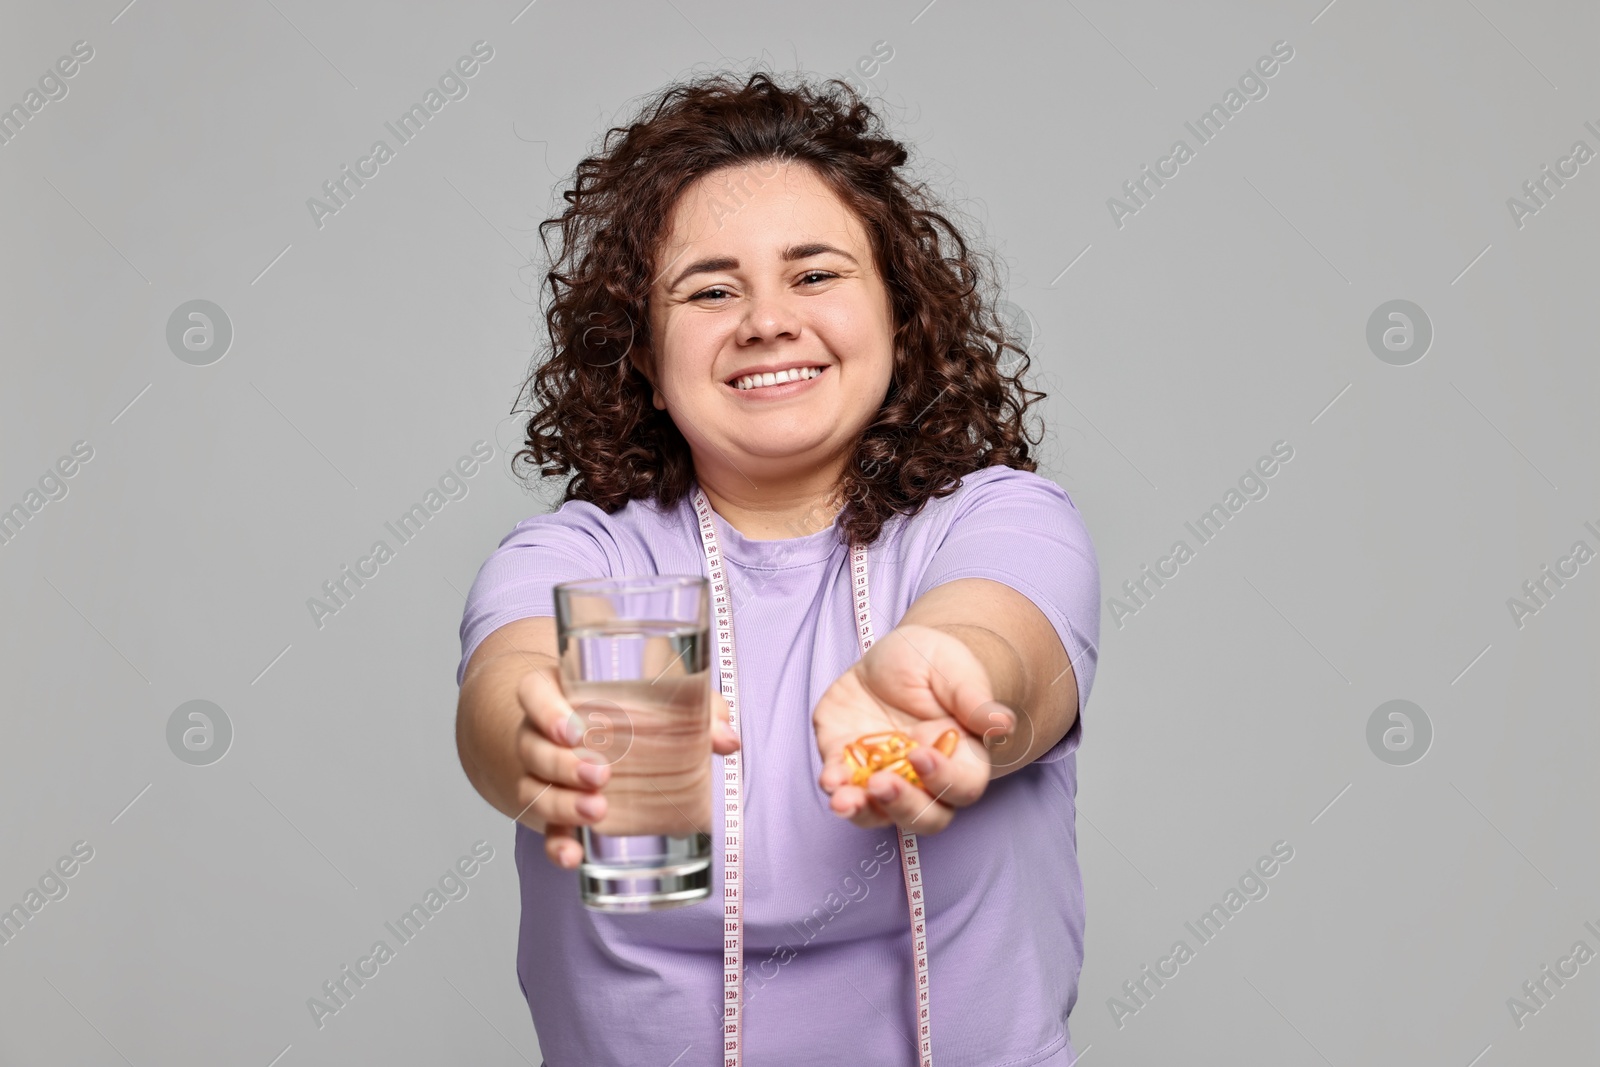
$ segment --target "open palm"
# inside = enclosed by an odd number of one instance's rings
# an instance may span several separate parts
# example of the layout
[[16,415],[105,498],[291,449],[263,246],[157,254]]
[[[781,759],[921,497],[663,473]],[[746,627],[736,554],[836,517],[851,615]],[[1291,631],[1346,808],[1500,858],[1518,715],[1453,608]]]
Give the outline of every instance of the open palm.
[[[813,712],[813,723],[823,766],[818,785],[831,796],[831,810],[865,828],[892,822],[915,833],[934,833],[949,825],[956,809],[974,803],[984,792],[991,775],[991,761],[982,739],[1003,720],[1001,706],[995,703],[987,670],[967,646],[955,636],[928,626],[908,625],[891,631],[827,688]],[[899,729],[918,743],[909,757],[925,787],[919,789],[887,769],[873,773],[865,788],[850,784],[850,769],[843,760],[844,747],[863,735]],[[962,740],[950,758],[933,748],[935,740],[950,728],[958,730]]]

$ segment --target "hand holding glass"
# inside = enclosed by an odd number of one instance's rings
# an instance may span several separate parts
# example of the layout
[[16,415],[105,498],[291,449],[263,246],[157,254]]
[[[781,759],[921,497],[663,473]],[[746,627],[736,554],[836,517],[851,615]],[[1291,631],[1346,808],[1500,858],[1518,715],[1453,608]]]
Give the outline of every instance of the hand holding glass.
[[701,576],[590,579],[559,584],[554,587],[562,689],[585,731],[581,744],[610,764],[611,776],[601,791],[607,802],[606,815],[595,825],[578,828],[583,850],[579,879],[584,906],[603,911],[648,911],[694,903],[710,895],[712,755],[708,582]]

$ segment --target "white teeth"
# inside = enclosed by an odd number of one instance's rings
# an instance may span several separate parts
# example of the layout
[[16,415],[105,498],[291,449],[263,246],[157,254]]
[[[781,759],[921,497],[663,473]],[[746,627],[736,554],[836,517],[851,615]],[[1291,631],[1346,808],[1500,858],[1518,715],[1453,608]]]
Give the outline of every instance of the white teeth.
[[805,380],[816,377],[824,369],[819,367],[805,367],[776,372],[749,375],[736,379],[733,384],[736,389],[742,390],[773,385],[798,380]]

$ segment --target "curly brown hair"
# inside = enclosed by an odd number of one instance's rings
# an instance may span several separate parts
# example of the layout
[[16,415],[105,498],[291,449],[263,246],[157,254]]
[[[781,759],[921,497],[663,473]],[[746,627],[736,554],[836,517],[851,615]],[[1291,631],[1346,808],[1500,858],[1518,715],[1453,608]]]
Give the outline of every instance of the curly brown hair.
[[[599,151],[577,164],[562,213],[539,224],[539,232],[552,267],[545,276],[550,298],[544,310],[550,348],[525,383],[511,412],[530,410],[524,448],[512,458],[548,476],[571,474],[562,502],[583,499],[612,514],[632,499],[653,499],[664,508],[684,498],[695,476],[689,447],[668,415],[651,404],[655,353],[650,342],[648,306],[654,260],[678,197],[701,176],[732,165],[795,161],[808,165],[863,222],[890,295],[895,325],[895,362],[886,399],[860,438],[843,475],[841,525],[848,539],[870,545],[894,513],[917,514],[928,499],[953,493],[963,475],[993,464],[1034,471],[1026,412],[1046,395],[1024,385],[1030,356],[1000,315],[989,257],[974,250],[922,186],[902,174],[908,149],[885,134],[880,116],[842,79],[781,85],[765,72],[752,73],[743,84],[726,71],[673,83],[649,98],[628,125],[608,129]],[[560,254],[552,254],[547,228],[560,229]]]

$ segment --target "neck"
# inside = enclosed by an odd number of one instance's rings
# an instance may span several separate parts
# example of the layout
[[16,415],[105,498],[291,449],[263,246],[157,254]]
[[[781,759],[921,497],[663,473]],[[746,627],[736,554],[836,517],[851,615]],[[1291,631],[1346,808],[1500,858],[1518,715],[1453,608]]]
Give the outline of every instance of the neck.
[[776,485],[756,484],[739,472],[697,471],[695,476],[713,509],[741,534],[753,540],[774,540],[796,538],[815,533],[830,526],[842,508],[843,502],[838,493],[839,470],[832,467],[798,478],[791,477]]

